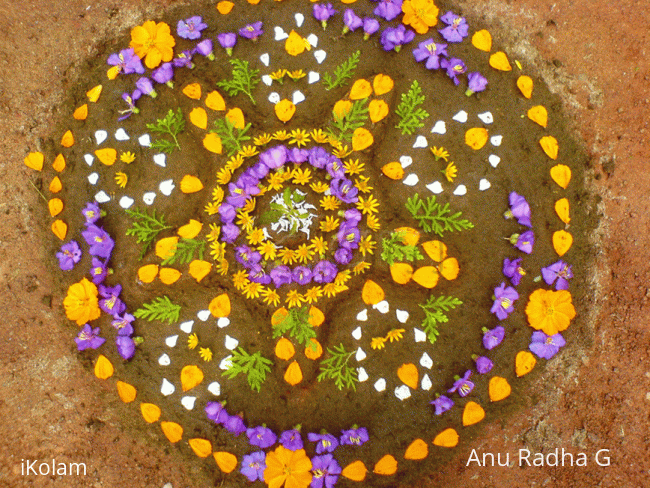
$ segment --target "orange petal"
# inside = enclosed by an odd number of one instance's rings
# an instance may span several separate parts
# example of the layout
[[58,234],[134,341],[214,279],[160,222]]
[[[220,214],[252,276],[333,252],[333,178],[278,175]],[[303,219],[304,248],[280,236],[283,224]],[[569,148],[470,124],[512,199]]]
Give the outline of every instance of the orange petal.
[[309,313],[308,323],[314,327],[318,327],[325,321],[325,316],[321,310],[314,306],[310,306]]
[[413,280],[420,285],[424,287],[429,289],[434,288],[437,284],[439,279],[439,275],[437,269],[432,266],[424,266],[415,271],[413,275]]
[[[234,6],[234,3],[230,1],[226,0],[221,0],[217,5],[217,9],[220,14],[225,15],[231,12]],[[216,457],[216,452],[215,454],[215,459]],[[226,471],[229,472],[231,471]]]
[[117,381],[116,387],[117,387],[118,394],[121,400],[125,403],[129,403],[134,401],[136,397],[137,393],[136,388],[129,384],[122,381]]
[[342,470],[341,475],[346,478],[350,479],[350,480],[359,482],[364,480],[367,473],[367,469],[362,461],[357,460],[347,466]]
[[406,263],[393,263],[390,267],[391,276],[394,281],[399,284],[406,284],[412,279],[413,273],[413,268],[410,264]]
[[212,268],[212,263],[202,260],[193,260],[189,265],[189,269],[188,274],[192,277],[199,283],[203,278],[209,274]]
[[335,103],[333,110],[334,117],[340,120],[344,118],[351,111],[353,103],[348,100],[340,100]]
[[375,95],[379,96],[389,92],[393,89],[394,85],[393,79],[388,76],[383,74],[379,74],[374,77],[373,82],[373,87]]
[[286,371],[284,375],[284,380],[291,385],[294,386],[302,381],[303,375],[300,367],[297,361],[295,359],[289,366]]
[[197,193],[195,192],[201,191],[204,187],[201,181],[195,176],[189,175],[185,175],[181,181],[180,186],[182,192],[186,194]]
[[170,285],[176,282],[181,276],[181,272],[175,269],[171,268],[161,268],[159,273],[159,277],[162,283],[166,285]]
[[420,235],[419,231],[411,227],[400,227],[395,229],[395,232],[402,234],[402,244],[412,246],[416,246],[419,241]]
[[495,53],[490,56],[489,61],[490,66],[497,70],[504,71],[511,71],[512,68],[505,53],[500,51]]
[[73,146],[75,141],[72,133],[70,130],[66,131],[62,137],[61,141],[61,145],[64,147],[68,148]]
[[556,213],[562,222],[566,224],[570,224],[570,207],[569,202],[567,198],[563,198],[556,201],[555,205],[555,209]]
[[449,447],[447,448],[455,447],[458,443],[459,438],[458,434],[454,428],[448,428],[441,432],[434,438],[433,443],[434,445],[442,447]]
[[559,230],[554,233],[552,238],[553,246],[558,256],[562,257],[571,247],[573,242],[573,238],[571,234],[564,230]]
[[485,416],[485,412],[483,408],[477,403],[470,400],[465,406],[462,417],[462,421],[464,426],[468,426],[473,425],[483,420]]
[[364,285],[362,292],[362,298],[364,302],[368,305],[374,305],[382,301],[385,297],[384,291],[378,284],[371,280],[367,280]]
[[428,455],[428,444],[424,440],[420,439],[415,439],[408,447],[405,453],[404,458],[410,460],[420,460],[425,459]]
[[550,173],[552,178],[561,188],[566,189],[570,183],[571,177],[571,169],[567,165],[561,164],[557,164],[551,168]]
[[221,138],[215,133],[209,132],[204,138],[202,143],[205,148],[209,151],[216,154],[221,154],[223,149],[222,144]]
[[104,149],[99,149],[94,152],[97,157],[100,161],[102,163],[107,166],[110,166],[114,164],[117,158],[117,151],[113,148],[102,148]]
[[195,438],[188,441],[190,446],[194,452],[198,457],[205,458],[209,456],[212,452],[212,445],[210,441],[205,439]]
[[319,341],[311,337],[310,342],[305,349],[305,356],[311,360],[315,360],[321,357],[323,353],[323,348]]
[[202,371],[195,365],[186,365],[181,371],[180,376],[182,387],[183,392],[186,392],[200,384],[204,380],[204,375]]
[[532,97],[533,87],[534,86],[533,81],[529,76],[523,75],[518,78],[517,82],[517,86],[525,98],[529,99]]
[[155,252],[156,256],[163,260],[173,256],[176,250],[177,245],[179,240],[178,236],[170,236],[172,237],[161,238],[156,244],[155,248]]
[[379,99],[375,99],[370,102],[368,107],[370,119],[374,124],[384,119],[388,115],[389,111],[388,105],[384,101]]
[[282,308],[277,309],[272,316],[271,320],[272,326],[276,326],[280,324],[287,318],[289,314],[288,310],[284,307],[280,307]]
[[79,107],[73,112],[73,119],[78,120],[82,121],[87,119],[88,114],[88,104],[84,104]]
[[191,220],[187,224],[183,226],[178,229],[177,233],[181,238],[190,239],[194,238],[201,232],[203,225],[201,222],[194,219],[189,219]]
[[56,175],[52,180],[49,186],[49,191],[52,193],[56,193],[60,192],[62,188],[62,184],[60,178]]
[[354,83],[351,89],[349,98],[352,100],[358,100],[362,99],[367,98],[372,94],[373,88],[369,81],[362,79],[357,79]]
[[191,99],[193,99],[197,100],[201,98],[201,85],[198,83],[193,83],[188,85],[183,88],[182,93],[184,94]]
[[532,353],[528,351],[521,351],[517,353],[515,363],[515,368],[517,376],[520,377],[525,375],[529,373],[535,367],[536,363],[536,359]]
[[205,105],[209,108],[215,111],[223,111],[227,108],[223,96],[217,91],[211,91],[207,96],[205,101]]
[[390,162],[383,166],[382,169],[383,174],[391,179],[396,180],[402,180],[405,173],[400,163],[398,162]]
[[490,379],[489,384],[489,396],[491,401],[494,402],[500,401],[508,397],[511,393],[511,387],[506,379],[501,377],[495,376]]
[[236,466],[237,468],[238,461],[236,456],[228,452],[219,451],[221,452],[215,452],[213,455],[218,466],[221,471],[225,473],[229,473],[235,470]]
[[122,69],[118,66],[113,66],[107,70],[107,76],[109,80],[113,80],[116,79]]
[[164,434],[171,443],[175,443],[179,442],[182,438],[183,430],[182,426],[174,422],[163,421],[161,424],[161,428]]
[[63,210],[63,202],[61,199],[57,198],[53,198],[48,201],[48,206],[49,212],[52,217],[54,217],[60,214]]
[[437,240],[433,240],[422,243],[422,247],[427,255],[433,260],[437,262],[442,262],[447,256],[447,246],[442,242]]
[[245,121],[243,111],[239,108],[235,107],[228,111],[225,116],[235,128],[242,130],[245,128]]
[[491,35],[488,30],[483,29],[476,32],[472,37],[472,42],[471,40],[473,46],[478,49],[486,52],[490,52],[492,45],[492,39]]
[[465,143],[473,149],[475,150],[479,150],[484,147],[488,140],[488,133],[487,129],[483,128],[472,128],[467,131],[465,135]]
[[151,283],[156,277],[158,273],[159,268],[157,264],[150,264],[140,267],[138,270],[138,279],[143,283]]
[[208,308],[213,316],[217,318],[228,317],[231,311],[231,303],[227,293],[223,293],[213,299],[210,303]]
[[192,124],[201,129],[207,129],[207,114],[205,110],[201,107],[196,107],[189,113],[189,118]]
[[361,151],[371,146],[374,142],[374,138],[372,134],[365,128],[360,127],[354,130],[352,141],[352,146],[354,151]]
[[55,236],[61,240],[65,240],[67,233],[68,225],[60,219],[56,219],[51,225],[51,229]]
[[441,275],[446,279],[450,281],[454,280],[458,277],[459,271],[459,265],[457,259],[453,257],[445,259],[439,266],[438,269]]
[[94,369],[94,373],[97,378],[105,380],[111,377],[114,372],[114,368],[112,364],[104,355],[100,354],[97,359]]
[[542,127],[545,128],[547,127],[548,119],[548,113],[545,107],[541,105],[536,106],[532,107],[528,110],[527,114],[528,118]]
[[65,168],[66,166],[66,162],[64,157],[62,154],[58,154],[54,161],[52,166],[54,170],[58,172],[62,172]]
[[557,140],[552,136],[546,136],[541,138],[539,142],[541,147],[549,158],[556,160],[558,155],[559,146]]
[[293,56],[297,56],[305,51],[306,47],[306,41],[296,31],[292,29],[290,33],[285,42],[285,50],[289,55]]
[[140,407],[142,416],[147,423],[154,423],[158,421],[161,415],[161,409],[157,405],[149,403],[141,403]]
[[417,389],[418,387],[419,376],[417,368],[413,363],[402,364],[398,369],[397,374],[401,381],[408,386],[413,389]]
[[281,122],[285,123],[289,121],[293,116],[295,114],[296,108],[295,104],[291,101],[287,99],[284,99],[279,102],[275,104],[274,109],[276,116]]
[[89,90],[86,94],[87,97],[89,101],[93,103],[97,102],[102,92],[103,86],[101,85],[97,85]]
[[38,171],[42,171],[44,161],[44,157],[42,153],[38,152],[31,152],[26,156],[24,160],[24,164],[31,169]]
[[395,474],[397,470],[397,462],[395,458],[391,455],[387,454],[380,459],[376,464],[373,470],[374,474],[389,476]]
[[285,338],[280,338],[276,344],[274,352],[277,358],[284,360],[288,360],[292,358],[295,354],[295,348],[291,342],[291,341]]

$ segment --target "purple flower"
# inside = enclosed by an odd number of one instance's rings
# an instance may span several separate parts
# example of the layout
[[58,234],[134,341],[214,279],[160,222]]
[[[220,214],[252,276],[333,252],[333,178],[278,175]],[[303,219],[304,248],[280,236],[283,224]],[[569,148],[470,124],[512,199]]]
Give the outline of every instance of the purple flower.
[[158,96],[154,88],[150,79],[146,77],[141,77],[136,81],[136,85],[137,89],[141,91],[144,95],[148,95],[154,98]]
[[196,45],[196,52],[203,56],[207,57],[210,61],[214,61],[215,57],[213,50],[213,43],[211,39],[205,39]]
[[423,62],[426,58],[426,68],[430,70],[439,69],[440,67],[440,56],[447,56],[447,44],[437,44],[432,38],[419,43],[418,47],[412,51],[416,62]]
[[468,36],[468,30],[469,26],[464,18],[456,15],[449,11],[447,13],[440,17],[440,20],[448,25],[448,26],[438,31],[447,42],[457,43],[462,42],[463,39]]
[[336,262],[342,265],[346,265],[350,263],[353,257],[352,251],[346,247],[339,247],[334,254],[334,258]]
[[227,243],[233,243],[237,238],[242,231],[236,225],[230,222],[222,226],[221,232],[222,240]]
[[205,407],[205,411],[207,418],[213,421],[217,424],[223,424],[229,417],[229,416],[222,403],[218,402],[208,402]]
[[257,162],[257,163],[248,169],[247,172],[250,171],[249,175],[250,174],[254,176],[259,179],[262,179],[267,176],[270,170],[269,169],[266,165],[260,162]]
[[342,215],[346,221],[353,225],[357,225],[361,220],[362,218],[362,214],[356,209],[347,209]]
[[402,0],[379,0],[379,2],[373,13],[378,16],[383,18],[388,21],[392,20],[398,16],[402,13]]
[[518,286],[520,283],[522,278],[526,273],[524,269],[520,265],[522,258],[511,260],[509,258],[505,258],[503,264],[503,274],[508,278],[510,278],[510,280],[514,286]]
[[505,330],[503,326],[498,326],[493,329],[489,330],[487,328],[483,328],[484,335],[482,340],[484,348],[490,351],[501,343],[505,335]]
[[315,449],[317,454],[328,453],[334,452],[338,448],[339,444],[338,439],[334,436],[330,434],[324,433],[323,434],[309,433],[308,436],[308,440],[311,442],[317,442],[316,449]]
[[86,207],[82,210],[82,213],[86,219],[85,224],[93,224],[100,219],[101,215],[101,211],[99,205],[93,202],[87,203]]
[[288,151],[288,160],[295,163],[299,164],[305,162],[309,157],[309,151],[305,149],[293,148]]
[[118,315],[114,315],[114,320],[110,323],[117,331],[118,335],[131,336],[134,332],[133,328],[131,324],[134,322],[135,318],[132,314],[124,313],[122,316]]
[[551,359],[566,343],[566,342],[560,333],[549,336],[540,330],[533,332],[529,349],[540,358]]
[[480,92],[485,90],[488,84],[488,80],[478,72],[473,72],[468,75],[468,88],[465,92],[466,96],[470,96],[474,93]]
[[355,428],[347,430],[343,430],[340,440],[340,445],[353,445],[360,446],[369,440],[367,429],[363,427],[359,428]]
[[363,38],[364,40],[368,40],[370,36],[378,31],[380,27],[380,22],[375,19],[371,17],[365,17],[363,20],[364,37]]
[[327,454],[312,458],[312,471],[313,475],[310,488],[331,488],[335,485],[342,470],[338,463],[331,454]]
[[107,275],[108,271],[104,262],[100,260],[93,256],[91,264],[90,274],[92,278],[92,282],[96,285],[102,283]]
[[231,433],[237,436],[244,432],[247,430],[244,423],[242,418],[238,415],[229,415],[227,419],[224,420],[223,425],[226,430]]
[[318,3],[313,5],[313,15],[316,20],[320,21],[323,28],[325,30],[327,26],[327,21],[334,15],[339,12],[334,9],[331,3],[322,4]]
[[250,281],[266,285],[270,284],[272,280],[270,275],[258,264],[254,264],[249,267],[249,279]]
[[471,381],[469,379],[472,373],[472,370],[467,370],[463,377],[455,376],[455,381],[452,387],[448,391],[448,393],[452,393],[457,392],[461,397],[465,397],[472,391],[474,387],[474,383]]
[[102,298],[99,301],[99,307],[105,312],[115,317],[126,310],[126,306],[123,301],[118,298],[122,290],[121,284],[114,287],[107,287],[99,284],[99,293]]
[[457,76],[466,72],[467,69],[466,66],[462,60],[458,58],[452,58],[448,59],[442,59],[440,62],[440,67],[446,70],[447,76],[451,78],[455,85],[459,85],[460,82]]
[[415,38],[415,32],[411,30],[407,30],[403,24],[401,24],[395,28],[388,27],[381,33],[380,41],[384,50],[387,51],[395,50],[396,52],[400,51],[402,45],[410,43]]
[[264,481],[265,460],[266,454],[262,451],[258,451],[243,456],[242,461],[242,467],[240,471],[251,483],[257,480]]
[[363,25],[363,20],[358,16],[356,14],[352,9],[346,9],[343,15],[343,20],[345,26],[342,33],[343,35],[350,31],[354,31]]
[[292,283],[292,274],[291,269],[287,266],[281,265],[271,270],[270,275],[276,288],[280,288],[283,285]]
[[315,283],[324,284],[332,282],[336,276],[338,272],[337,267],[331,262],[326,260],[322,260],[315,265],[312,272],[312,278]]
[[521,234],[513,234],[509,239],[511,243],[518,249],[528,254],[531,254],[533,249],[534,243],[534,234],[532,230],[525,232]]
[[351,223],[346,221],[341,227],[337,235],[337,239],[340,246],[350,249],[357,249],[360,238],[360,232],[355,223]]
[[118,335],[116,338],[116,344],[118,352],[123,359],[127,360],[133,357],[135,353],[135,342],[131,337],[122,335]]
[[235,248],[235,257],[238,262],[248,268],[250,265],[259,263],[261,260],[261,255],[258,251],[253,251],[248,245],[243,245]]
[[139,57],[134,54],[134,48],[129,48],[119,52],[119,54],[111,54],[107,61],[109,65],[120,67],[120,72],[127,74],[137,73],[140,74],[144,74],[145,70]]
[[499,320],[505,320],[508,316],[508,315],[514,311],[514,303],[519,297],[517,291],[512,287],[506,286],[505,282],[502,282],[498,287],[494,289],[494,302],[490,311],[496,315]]
[[509,199],[510,209],[504,213],[504,217],[507,219],[515,217],[519,224],[527,227],[532,228],[531,220],[531,212],[529,204],[524,197],[513,191],[509,195]]
[[328,173],[332,179],[340,179],[345,177],[345,170],[343,165],[340,159],[336,157],[331,157],[326,164],[326,169]]
[[60,252],[56,253],[56,257],[58,258],[59,262],[60,269],[64,271],[68,271],[73,269],[75,264],[79,262],[81,258],[82,252],[77,242],[73,240],[63,245],[60,249]]
[[435,415],[440,415],[445,412],[451,409],[454,405],[454,401],[444,395],[440,395],[433,401],[429,403],[435,406]]
[[541,269],[543,279],[548,285],[552,285],[555,281],[555,290],[568,290],[568,280],[573,277],[571,266],[561,260],[560,260],[555,263],[547,267]]
[[133,114],[139,114],[139,109],[135,106],[135,102],[141,97],[142,93],[140,90],[136,89],[130,94],[126,91],[122,95],[122,99],[128,104],[128,109],[119,111],[121,115],[118,119],[119,122],[128,118]]
[[259,36],[263,34],[263,29],[262,31],[263,24],[260,20],[251,24],[247,24],[245,27],[241,28],[238,32],[240,36],[255,41]]
[[477,357],[473,357],[476,365],[476,369],[479,374],[486,374],[491,371],[494,365],[492,361],[488,358],[484,356]]
[[315,146],[310,150],[309,159],[309,164],[313,167],[319,169],[325,168],[330,156],[325,149],[319,146]]
[[332,180],[330,184],[330,188],[331,194],[340,200],[345,203],[356,203],[358,200],[358,189],[354,185],[351,180],[344,178],[337,178]]
[[217,39],[220,44],[227,52],[228,56],[232,56],[233,48],[237,42],[237,33],[225,32],[227,33],[222,33],[217,36]]
[[177,32],[180,37],[186,39],[191,39],[193,40],[201,38],[201,31],[208,27],[207,24],[203,23],[201,16],[194,16],[184,20],[180,20],[177,25]]
[[306,285],[310,283],[312,278],[312,271],[308,267],[302,266],[298,266],[293,270],[292,277],[292,281],[301,285]]
[[105,341],[105,339],[99,336],[100,330],[99,326],[93,330],[89,324],[85,324],[75,339],[77,345],[78,351],[82,351],[89,348],[94,349],[99,348]]
[[292,429],[283,432],[280,437],[279,441],[285,449],[295,451],[303,448],[303,443],[300,432],[296,429]]
[[266,427],[262,426],[258,426],[254,428],[248,428],[246,431],[246,435],[248,436],[250,445],[259,447],[263,449],[267,448],[276,443],[277,437],[272,430]]
[[185,50],[172,60],[173,65],[175,68],[179,68],[183,67],[191,69],[195,67],[194,63],[192,61],[193,55],[193,51]]
[[219,208],[219,212],[222,223],[232,223],[236,217],[236,212],[235,208],[232,204],[228,203],[223,203]]
[[166,62],[156,69],[152,71],[151,77],[155,81],[160,84],[167,84],[171,88],[173,88],[173,83],[171,82],[174,73],[173,66],[171,62]]
[[286,147],[282,145],[278,145],[260,154],[259,158],[261,162],[267,166],[271,170],[276,169],[282,166],[286,163],[288,155]]

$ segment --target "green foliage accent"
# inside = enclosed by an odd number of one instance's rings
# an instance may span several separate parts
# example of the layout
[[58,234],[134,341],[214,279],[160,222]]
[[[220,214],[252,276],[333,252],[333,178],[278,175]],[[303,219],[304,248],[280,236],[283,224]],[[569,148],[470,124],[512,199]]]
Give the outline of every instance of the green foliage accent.
[[202,261],[205,248],[206,242],[201,240],[181,238],[178,242],[171,255],[161,262],[162,265],[174,264],[178,261],[182,264],[189,264],[194,258],[195,252],[198,252],[198,259]]
[[340,141],[351,141],[352,139],[354,130],[363,126],[368,119],[368,107],[365,106],[367,99],[362,99],[354,102],[349,112],[342,117],[338,117],[337,114],[334,114],[334,121],[326,131],[330,136],[335,138]]
[[421,89],[417,81],[418,80],[414,80],[408,92],[401,95],[401,101],[395,112],[400,118],[400,121],[396,127],[401,130],[403,135],[406,134],[411,135],[415,130],[424,126],[422,121],[429,116],[428,112],[418,106],[424,103],[425,96],[421,94]]
[[171,226],[167,226],[165,222],[164,216],[156,217],[155,209],[150,216],[145,211],[141,211],[137,209],[126,209],[125,211],[130,218],[134,220],[132,227],[126,230],[126,236],[136,236],[137,244],[143,244],[138,259],[141,260],[144,256],[149,248],[160,232],[167,229],[171,229]]
[[166,139],[159,139],[151,144],[151,148],[157,150],[167,153],[172,153],[175,148],[180,150],[180,146],[176,137],[185,129],[185,122],[180,108],[179,107],[175,113],[171,108],[163,119],[158,119],[155,124],[151,123],[146,124],[147,129],[155,133],[171,135],[173,141]]
[[439,334],[438,327],[438,323],[446,323],[450,320],[445,313],[455,308],[463,303],[462,301],[454,297],[448,296],[449,297],[442,296],[438,297],[430,297],[425,304],[419,306],[425,311],[425,318],[422,323],[422,327],[427,335],[428,339],[432,344],[435,343]]
[[427,197],[426,201],[421,199],[417,193],[413,197],[407,199],[406,208],[418,222],[418,225],[427,232],[433,232],[442,237],[444,232],[449,231],[451,232],[472,229],[474,226],[471,222],[465,219],[461,219],[462,213],[460,211],[450,215],[449,202],[443,206],[436,202],[436,196]]
[[243,92],[250,98],[251,102],[255,105],[256,103],[252,95],[252,92],[260,80],[258,79],[259,70],[255,69],[249,69],[249,62],[235,58],[228,61],[233,65],[232,77],[234,77],[230,80],[223,80],[217,83],[217,86],[227,91],[228,95],[231,97]]
[[240,374],[246,374],[248,383],[252,390],[259,392],[262,384],[265,381],[267,373],[271,371],[270,365],[272,365],[272,361],[262,356],[260,351],[253,354],[249,354],[240,346],[237,351],[234,351],[230,359],[232,366],[221,374],[231,379]]
[[258,220],[258,225],[266,225],[277,221],[283,216],[293,224],[288,234],[292,235],[298,231],[298,226],[301,220],[308,218],[310,214],[303,209],[298,208],[297,204],[302,203],[307,196],[296,189],[292,192],[290,188],[285,188],[283,195],[283,205],[276,202],[270,202],[270,210],[261,214]]
[[359,50],[354,53],[345,61],[334,70],[334,80],[328,72],[323,75],[323,80],[326,90],[330,90],[337,87],[345,85],[353,75],[358,64],[361,52]]
[[211,132],[216,132],[221,139],[222,146],[226,151],[229,157],[242,149],[242,143],[251,139],[251,137],[246,134],[252,125],[248,122],[243,129],[236,128],[230,120],[224,117],[223,119],[219,119],[214,122],[215,126],[215,130]]
[[162,321],[167,321],[169,325],[179,320],[181,306],[172,303],[168,297],[164,296],[165,297],[158,297],[148,304],[145,304],[133,313],[134,317],[151,321],[157,320]]
[[325,379],[333,379],[338,389],[341,390],[345,387],[350,388],[356,391],[356,384],[358,381],[357,369],[349,365],[348,362],[353,355],[355,351],[347,352],[342,344],[331,349],[328,347],[327,352],[331,357],[320,362],[320,373],[316,379],[320,382]]
[[309,322],[310,315],[309,310],[310,307],[305,306],[300,308],[290,308],[288,314],[283,321],[273,326],[273,339],[277,338],[289,332],[289,335],[297,340],[301,344],[305,346],[309,344],[310,347],[315,348],[315,346],[311,341],[312,338],[316,338],[317,335],[313,327]]
[[417,247],[412,245],[404,245],[402,241],[405,232],[394,232],[387,238],[382,238],[382,250],[381,258],[390,266],[396,261],[403,261],[405,260],[412,261],[425,259]]

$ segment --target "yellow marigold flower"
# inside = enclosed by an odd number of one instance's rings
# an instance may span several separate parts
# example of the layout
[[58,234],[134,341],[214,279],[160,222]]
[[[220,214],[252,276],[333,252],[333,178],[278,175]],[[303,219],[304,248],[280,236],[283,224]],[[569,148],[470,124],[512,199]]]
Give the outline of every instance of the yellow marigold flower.
[[364,272],[371,267],[371,264],[367,262],[363,261],[357,264],[353,269],[353,274],[356,276]]
[[200,348],[199,350],[199,354],[202,359],[207,362],[211,362],[213,358],[213,354],[210,348]]
[[256,200],[254,198],[250,198],[246,200],[244,207],[242,207],[242,211],[248,213],[252,212],[255,208],[256,204]]
[[240,211],[237,212],[238,217],[237,224],[239,227],[245,231],[251,231],[253,224],[253,220],[249,213]]
[[247,299],[254,299],[259,297],[263,285],[259,283],[255,282],[248,281],[246,285],[242,288],[245,295]]
[[227,168],[222,168],[217,172],[216,179],[218,184],[220,185],[224,185],[230,182],[232,176],[231,171]]
[[344,163],[345,170],[349,175],[360,174],[363,172],[365,164],[361,162],[360,163],[358,159],[354,160],[350,159]]
[[387,333],[386,338],[387,341],[388,339],[391,343],[394,341],[398,341],[402,338],[405,331],[405,329],[392,329]]
[[297,259],[297,255],[295,250],[287,248],[283,248],[278,252],[278,256],[281,260],[282,264],[286,265],[290,265],[295,263]]
[[284,76],[289,72],[285,69],[280,69],[273,72],[269,75],[270,79],[280,82],[282,85]]
[[352,149],[348,149],[347,145],[338,145],[340,146],[333,150],[332,154],[339,158],[340,159],[342,159],[349,155],[352,151]]
[[210,254],[213,258],[216,262],[217,261],[223,258],[225,250],[223,244],[226,244],[215,240],[213,240],[210,244]]
[[279,130],[274,133],[273,138],[274,139],[279,141],[283,141],[288,139],[291,137],[287,132],[286,130]]
[[321,235],[316,237],[312,238],[310,242],[311,242],[310,246],[313,251],[318,254],[322,257],[326,253],[328,249],[328,244]]
[[379,206],[379,202],[371,195],[366,199],[360,196],[356,205],[357,209],[361,211],[363,214],[368,215],[373,214],[377,212],[377,207]]
[[379,230],[380,228],[380,224],[377,216],[372,214],[367,216],[367,225],[371,230],[375,232]]
[[314,287],[309,288],[305,294],[304,295],[306,302],[310,304],[315,303],[319,300],[318,299],[322,297],[323,293],[322,288],[319,286],[312,286]]
[[275,450],[270,452],[266,455],[265,464],[266,466],[263,473],[263,478],[269,487],[278,488],[283,486],[286,488],[306,488],[310,485],[313,476],[311,472],[312,464],[304,449],[293,451],[287,449],[282,446],[278,446]]
[[437,24],[439,11],[432,0],[404,0],[402,7],[404,14],[402,21],[404,25],[410,25],[418,34],[426,34],[429,30],[429,28]]
[[324,210],[329,211],[337,210],[341,203],[335,196],[331,195],[327,195],[320,200],[320,205]]
[[290,290],[287,294],[285,301],[288,304],[289,308],[297,307],[301,305],[305,301],[305,297],[296,290]]
[[220,276],[224,276],[228,274],[229,266],[229,265],[228,261],[224,258],[222,258],[219,262],[216,267],[217,271]]
[[213,189],[212,194],[212,198],[213,202],[219,204],[223,201],[224,195],[224,191],[222,187],[218,186]]
[[100,317],[100,309],[98,305],[98,291],[96,285],[84,277],[80,282],[72,284],[68,289],[66,296],[63,303],[67,318],[74,321],[81,326]]
[[301,69],[297,70],[291,71],[286,72],[288,76],[294,81],[296,81],[306,76],[306,73]]
[[317,193],[322,193],[326,192],[329,188],[329,184],[319,181],[310,184],[311,190]]
[[128,181],[128,177],[125,173],[121,172],[117,172],[114,178],[117,185],[121,188],[125,188],[125,185],[126,187]]
[[199,339],[196,333],[193,333],[189,335],[188,340],[188,348],[192,350],[196,348],[197,347],[199,343]]
[[254,138],[254,144],[258,146],[263,146],[267,144],[272,140],[272,136],[267,133],[265,133],[260,136]]
[[384,348],[385,346],[386,339],[383,337],[375,337],[371,339],[371,345],[372,349],[376,349],[379,350]]
[[301,129],[296,129],[291,132],[291,137],[290,144],[295,144],[299,147],[304,146],[309,142],[310,142],[309,135],[305,130]]
[[264,234],[263,230],[260,228],[253,228],[252,230],[248,232],[247,239],[250,245],[256,245],[263,241],[265,237]]
[[173,48],[175,45],[175,40],[171,34],[169,25],[163,22],[157,24],[153,21],[146,21],[143,25],[134,27],[131,31],[131,40],[129,47],[133,48],[135,55],[141,59],[144,58],[145,64],[149,69],[154,69],[162,62],[168,62],[172,60],[173,56]]
[[298,248],[296,252],[297,259],[299,262],[304,264],[311,260],[312,254],[312,252],[309,246],[305,243],[302,243]]
[[262,242],[260,246],[258,246],[257,250],[262,256],[266,261],[270,261],[274,260],[277,254],[277,247],[271,240]]
[[350,270],[344,270],[339,272],[336,276],[334,280],[334,284],[338,286],[343,285],[351,278],[351,274]]
[[443,160],[448,161],[449,153],[442,147],[439,148],[434,146],[430,149],[435,158],[436,162],[440,159],[445,159]]
[[314,129],[310,134],[314,142],[321,144],[325,144],[328,140],[328,136],[324,133],[322,129]]
[[209,215],[213,215],[217,214],[220,207],[221,203],[220,203],[211,202],[206,205],[205,204],[204,211]]
[[242,166],[244,162],[244,158],[239,152],[238,154],[234,156],[229,160],[225,166],[225,168],[229,170],[232,173]]
[[239,153],[243,158],[255,156],[256,155],[260,153],[254,145],[247,145],[249,146],[244,146],[239,152]]
[[333,231],[338,228],[339,224],[339,219],[334,217],[335,216],[326,216],[325,220],[319,223],[320,229],[323,232],[329,232]]
[[370,178],[360,175],[358,179],[355,182],[355,186],[360,192],[364,193],[368,193],[373,190],[373,186],[372,188],[368,183]]
[[282,188],[284,181],[284,177],[283,173],[277,171],[270,174],[267,179],[268,183],[268,188],[278,192]]
[[445,176],[446,178],[449,182],[453,182],[454,179],[457,175],[457,168],[454,162],[450,162],[442,172]]
[[125,151],[127,152],[122,152],[120,156],[120,160],[125,163],[128,164],[132,163],[135,159],[135,154],[130,151]]
[[292,172],[293,180],[292,180],[294,184],[307,185],[311,179],[311,171],[308,167],[303,169],[296,169]]
[[218,240],[220,236],[220,232],[221,230],[220,226],[217,225],[213,223],[209,224],[209,231],[206,237],[209,243],[210,242],[214,242]]
[[241,270],[236,272],[233,276],[233,284],[235,288],[241,291],[249,282],[248,278],[248,274],[245,270]]
[[266,287],[262,289],[261,294],[263,298],[263,302],[267,304],[267,305],[276,306],[280,303],[280,297],[276,290],[271,288]]
[[359,245],[359,250],[365,258],[366,252],[373,255],[373,251],[376,244],[373,240],[372,242],[372,236],[368,235],[360,240]]
[[528,320],[529,325],[536,330],[540,330],[549,336],[554,335],[567,329],[576,314],[572,299],[571,293],[566,290],[553,291],[551,290],[538,289],[531,294],[525,310]]

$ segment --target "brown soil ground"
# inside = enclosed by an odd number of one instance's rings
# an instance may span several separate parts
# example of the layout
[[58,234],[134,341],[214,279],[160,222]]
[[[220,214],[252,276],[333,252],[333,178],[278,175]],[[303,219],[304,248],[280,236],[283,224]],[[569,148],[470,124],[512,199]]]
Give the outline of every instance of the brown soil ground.
[[[458,450],[457,457],[424,486],[564,486],[643,487],[650,478],[650,443],[647,430],[650,408],[649,335],[645,309],[650,289],[645,283],[650,273],[644,235],[650,224],[647,202],[640,202],[649,179],[643,166],[649,155],[645,134],[650,101],[647,21],[650,14],[637,0],[622,0],[611,5],[597,0],[515,1],[476,0],[462,5],[512,35],[506,43],[517,57],[539,66],[550,88],[562,97],[565,110],[592,157],[592,190],[601,196],[602,223],[597,235],[598,268],[593,271],[595,294],[590,301],[593,347],[581,357],[552,362],[542,385],[544,401],[510,418],[506,425],[488,425],[481,439]],[[78,80],[78,66],[82,59],[98,55],[100,41],[159,13],[162,8],[182,2],[97,0],[93,3],[34,0],[23,2],[0,0],[0,110],[2,114],[0,146],[0,209],[5,215],[0,224],[0,304],[7,318],[7,335],[0,345],[0,434],[5,444],[0,457],[0,486],[119,487],[161,487],[168,481],[175,487],[215,485],[171,448],[160,447],[152,430],[137,421],[125,432],[120,401],[79,366],[70,338],[61,334],[41,254],[34,251],[37,206],[43,205],[21,160],[48,132],[67,89]],[[546,453],[557,448],[588,454],[587,467],[465,467],[470,451],[510,453],[514,461],[519,448]],[[87,477],[21,477],[21,459],[55,460],[87,463]],[[609,449],[610,467],[598,467],[593,456],[600,449]]]

